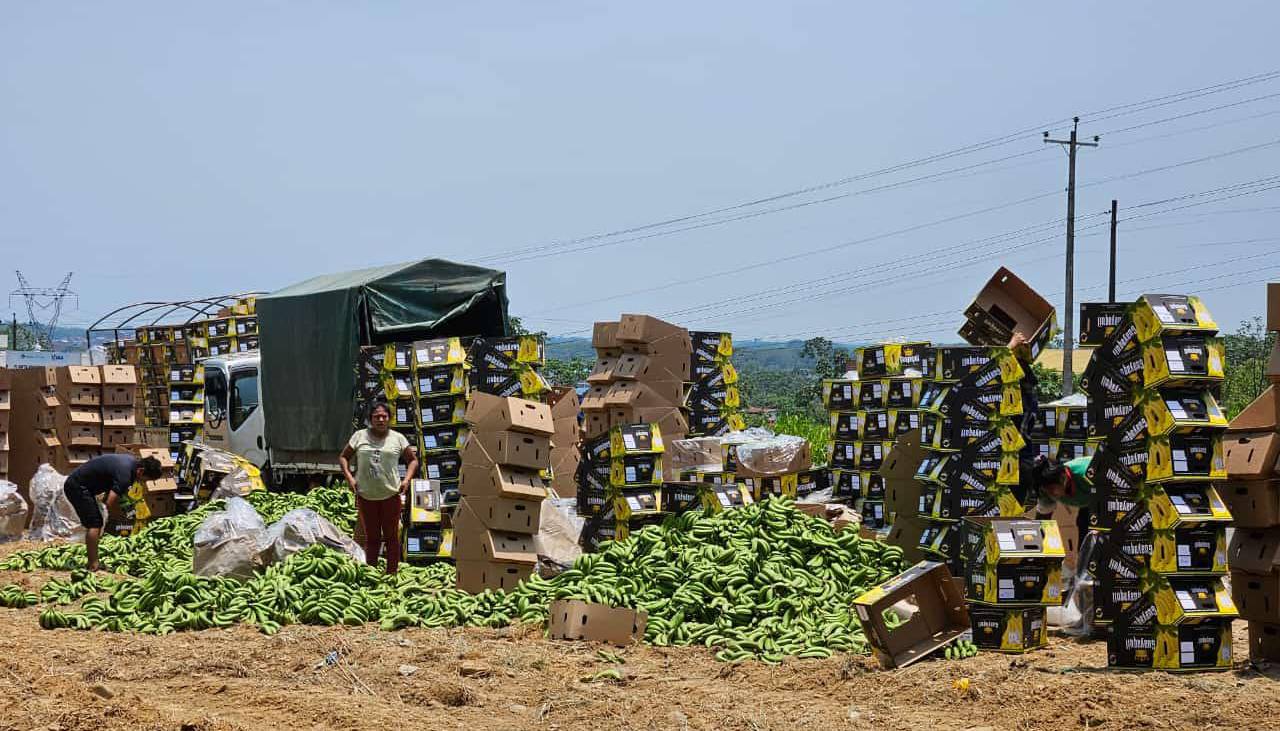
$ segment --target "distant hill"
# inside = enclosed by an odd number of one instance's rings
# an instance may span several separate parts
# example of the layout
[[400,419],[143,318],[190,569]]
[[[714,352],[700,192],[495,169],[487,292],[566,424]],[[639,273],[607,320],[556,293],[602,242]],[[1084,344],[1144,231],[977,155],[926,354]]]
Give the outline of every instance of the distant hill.
[[[739,369],[752,370],[803,370],[811,365],[801,355],[804,341],[796,340],[783,342],[759,340],[735,341],[733,362]],[[595,354],[589,338],[559,338],[547,340],[546,351],[548,358],[566,360],[578,357],[594,360]],[[838,342],[837,347],[850,352],[857,346]]]

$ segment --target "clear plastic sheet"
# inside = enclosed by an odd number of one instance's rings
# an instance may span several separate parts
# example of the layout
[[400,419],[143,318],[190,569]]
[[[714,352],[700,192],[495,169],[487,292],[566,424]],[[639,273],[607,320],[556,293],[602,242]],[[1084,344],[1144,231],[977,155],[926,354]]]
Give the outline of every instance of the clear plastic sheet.
[[538,573],[548,578],[570,568],[582,552],[579,539],[585,523],[585,519],[577,515],[576,498],[553,498],[543,501],[541,509],[540,530],[534,540],[539,558]]
[[266,564],[284,561],[290,556],[318,543],[348,555],[357,561],[364,562],[365,554],[363,549],[326,519],[311,509],[303,508],[288,512],[263,532],[259,542],[259,552]]
[[[84,529],[73,507],[65,495],[63,488],[66,477],[47,464],[41,464],[29,484],[29,493],[32,503],[32,520],[29,538],[33,540],[46,541],[59,540],[84,541]],[[105,521],[106,513],[105,506],[99,504]]]
[[262,519],[248,502],[239,498],[229,498],[226,503],[226,509],[208,515],[198,528],[194,536],[193,572],[202,576],[224,576],[243,579],[251,578],[259,568],[265,565],[259,547],[262,542],[266,527]]
[[14,540],[20,538],[23,532],[28,514],[28,506],[26,500],[20,495],[16,484],[0,479],[0,541]]

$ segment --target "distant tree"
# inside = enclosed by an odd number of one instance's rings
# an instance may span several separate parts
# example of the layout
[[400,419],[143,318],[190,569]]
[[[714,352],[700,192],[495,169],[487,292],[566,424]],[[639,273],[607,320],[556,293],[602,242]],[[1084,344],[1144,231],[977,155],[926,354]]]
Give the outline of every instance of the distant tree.
[[805,341],[801,350],[802,357],[808,361],[812,361],[811,374],[803,391],[806,410],[815,417],[826,416],[821,401],[821,386],[822,380],[842,377],[849,367],[849,353],[845,350],[837,347],[825,337],[816,337]]
[[1222,405],[1229,418],[1233,418],[1246,406],[1259,396],[1268,386],[1265,370],[1268,359],[1276,343],[1276,335],[1265,330],[1261,316],[1241,324],[1235,333],[1224,336],[1225,354],[1225,381],[1222,391]]
[[511,334],[517,336],[536,334],[529,331],[523,323],[523,318],[516,316],[508,315],[508,323]]
[[567,359],[548,358],[542,372],[544,376],[552,385],[561,386],[574,386],[584,381],[591,371],[593,366],[593,360],[582,357],[575,357]]

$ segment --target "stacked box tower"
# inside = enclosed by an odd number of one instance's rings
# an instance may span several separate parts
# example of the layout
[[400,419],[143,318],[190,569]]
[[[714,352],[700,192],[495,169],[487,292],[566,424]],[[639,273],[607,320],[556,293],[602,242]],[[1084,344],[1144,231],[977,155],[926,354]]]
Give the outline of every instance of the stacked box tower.
[[732,334],[725,332],[690,331],[692,350],[690,376],[684,403],[688,413],[689,436],[717,436],[746,428],[741,413],[741,397],[738,386],[738,374],[732,363],[733,349]]
[[541,503],[550,493],[549,481],[543,476],[549,465],[553,425],[550,407],[537,402],[476,392],[471,396],[466,413],[472,433],[462,451],[463,463],[460,485],[462,499],[453,522],[453,554],[457,563],[457,587],[473,593],[489,589],[510,589],[533,572],[538,559],[533,539],[540,527]]
[[964,576],[966,571],[958,522],[967,517],[1020,517],[1026,509],[1014,491],[1020,480],[1019,452],[1026,444],[1018,426],[1022,412],[1021,381],[1026,374],[1010,348],[935,347],[926,356],[926,364],[933,379],[926,385],[919,404],[923,411],[919,442],[925,453],[915,472],[918,493],[894,498],[896,514],[887,540],[918,556],[947,562],[954,576]]
[[1090,429],[1097,446],[1088,470],[1095,494],[1090,523],[1097,544],[1087,568],[1096,579],[1093,621],[1096,628],[1109,628],[1108,659],[1111,666],[1181,670],[1226,669],[1232,664],[1231,623],[1237,612],[1221,578],[1227,573],[1226,529],[1231,517],[1214,484],[1227,478],[1222,440],[1228,424],[1214,397],[1223,379],[1224,351],[1215,323],[1198,298],[1178,295],[1145,295],[1127,308],[1124,317],[1095,351],[1082,381],[1090,400]]
[[200,441],[203,433],[205,399],[204,388],[204,368],[202,364],[184,363],[175,363],[168,366],[168,392],[166,398],[168,413],[165,421],[168,425],[168,441],[171,459],[176,462],[185,442]]
[[[1271,386],[1232,421],[1225,439],[1225,453],[1229,481],[1220,487],[1222,496],[1230,508],[1236,528],[1229,551],[1233,597],[1241,618],[1247,620],[1250,657],[1255,661],[1280,661],[1280,389],[1280,342],[1274,346],[1266,371]],[[1267,330],[1272,333],[1280,331],[1280,284],[1268,284],[1268,307]]]
[[1063,603],[1063,564],[1065,560],[1065,547],[1055,520],[1039,520],[966,517],[960,525],[960,553],[965,566],[964,576],[974,643],[983,649],[1009,653],[1022,653],[1046,646],[1048,625],[1047,609]]

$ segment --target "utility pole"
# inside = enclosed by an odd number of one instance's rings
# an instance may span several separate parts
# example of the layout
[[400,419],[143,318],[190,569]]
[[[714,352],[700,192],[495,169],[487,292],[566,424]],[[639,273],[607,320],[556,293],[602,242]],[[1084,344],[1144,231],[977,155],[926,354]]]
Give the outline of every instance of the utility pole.
[[1109,274],[1109,302],[1114,303],[1116,300],[1116,259],[1117,209],[1117,200],[1113,199],[1111,203],[1110,228],[1110,251]]
[[1074,316],[1073,310],[1074,254],[1075,190],[1077,149],[1082,146],[1097,147],[1099,138],[1095,136],[1092,142],[1079,142],[1077,136],[1079,117],[1073,117],[1073,125],[1069,140],[1050,139],[1048,131],[1044,132],[1044,142],[1066,145],[1069,159],[1069,175],[1068,182],[1065,272],[1066,294],[1064,323],[1063,366],[1063,397],[1072,395],[1074,384],[1074,374],[1072,363]]

